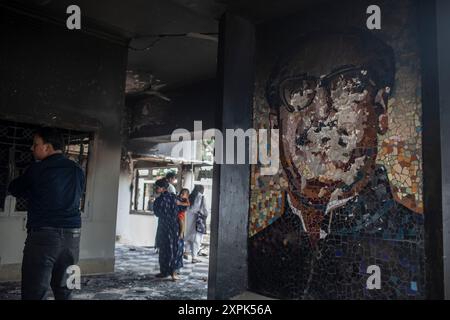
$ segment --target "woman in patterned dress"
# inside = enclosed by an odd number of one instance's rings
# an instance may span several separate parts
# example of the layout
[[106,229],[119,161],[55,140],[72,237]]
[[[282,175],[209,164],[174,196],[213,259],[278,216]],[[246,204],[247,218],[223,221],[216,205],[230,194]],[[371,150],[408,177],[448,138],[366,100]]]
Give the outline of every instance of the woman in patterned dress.
[[160,273],[155,276],[162,278],[171,276],[173,281],[177,281],[176,268],[176,259],[178,248],[179,233],[178,210],[176,195],[172,194],[168,191],[168,181],[165,179],[160,179],[155,182],[156,190],[161,195],[154,201],[154,214],[158,217],[159,231],[160,231],[158,236]]

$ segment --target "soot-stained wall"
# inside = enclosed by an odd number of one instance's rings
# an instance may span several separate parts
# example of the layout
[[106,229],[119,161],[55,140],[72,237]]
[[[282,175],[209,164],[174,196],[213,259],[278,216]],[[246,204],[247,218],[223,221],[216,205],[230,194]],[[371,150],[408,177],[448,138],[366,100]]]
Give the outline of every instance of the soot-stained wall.
[[170,136],[175,129],[185,129],[191,131],[194,129],[194,121],[202,121],[202,129],[206,130],[214,127],[214,109],[217,103],[217,80],[211,79],[180,88],[170,90],[164,93],[171,101],[167,101],[155,96],[151,96],[147,98],[127,98],[127,104],[129,111],[129,135],[130,139],[150,137]]
[[[121,134],[122,116],[124,108],[125,76],[127,53],[126,42],[122,45],[98,38],[78,30],[70,31],[63,24],[59,25],[42,21],[4,8],[0,6],[0,38],[2,42],[0,49],[0,118],[18,122],[49,125],[69,129],[93,132],[95,137],[90,153],[87,183],[87,201],[83,215],[80,256],[82,274],[90,273],[109,272],[114,271],[114,247],[121,146]],[[20,279],[20,266],[26,232],[24,224],[25,215],[16,213],[0,214],[0,280]]]
[[366,25],[368,1],[347,1],[308,8],[298,14],[259,26],[257,33],[257,60],[254,102],[254,128],[279,128],[280,171],[276,175],[262,176],[258,165],[252,168],[249,226],[249,285],[251,290],[275,297],[301,299],[418,299],[425,298],[424,227],[422,194],[421,127],[421,76],[418,40],[418,13],[416,1],[378,1],[381,12],[381,30],[368,30]]

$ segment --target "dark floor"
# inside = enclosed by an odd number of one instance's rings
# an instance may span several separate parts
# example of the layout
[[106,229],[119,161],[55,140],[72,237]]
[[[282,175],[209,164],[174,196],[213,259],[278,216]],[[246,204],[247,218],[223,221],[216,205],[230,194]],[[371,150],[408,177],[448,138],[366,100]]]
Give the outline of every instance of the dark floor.
[[[188,260],[184,260],[185,267],[181,269],[180,280],[173,282],[169,279],[159,279],[154,276],[159,272],[158,255],[153,248],[134,247],[116,244],[116,268],[113,274],[93,276],[82,276],[81,285],[81,290],[75,290],[74,299],[82,300],[86,299],[93,300],[147,300],[176,299],[183,300],[207,298],[208,254],[207,246],[202,252],[207,255],[201,257],[201,262],[193,264]],[[20,299],[20,283],[15,282],[0,283],[0,300],[8,300]]]

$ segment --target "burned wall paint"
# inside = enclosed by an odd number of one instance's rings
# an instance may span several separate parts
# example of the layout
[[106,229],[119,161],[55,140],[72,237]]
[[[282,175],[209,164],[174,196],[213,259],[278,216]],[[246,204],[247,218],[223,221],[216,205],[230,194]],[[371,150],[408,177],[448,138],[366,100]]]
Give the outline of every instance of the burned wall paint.
[[214,128],[214,108],[217,103],[217,83],[216,79],[210,79],[187,86],[164,91],[164,95],[168,97],[170,101],[164,100],[157,96],[147,96],[144,94],[128,95],[126,103],[129,111],[128,119],[129,135],[130,139],[135,139],[149,137],[170,136],[175,129],[182,128],[193,131],[194,121],[202,121],[203,130]]
[[[40,20],[7,8],[0,4],[0,36],[2,43],[0,50],[0,119],[39,125],[47,125],[95,133],[92,156],[90,160],[87,186],[89,202],[83,222],[80,253],[82,274],[114,271],[114,244],[120,162],[122,112],[124,108],[125,80],[127,54],[126,41],[123,46],[80,31],[70,31],[65,28],[65,23],[60,25]],[[17,214],[0,216],[0,281],[20,279],[20,266],[26,232],[24,225],[25,216]]]
[[[258,30],[257,70],[254,101],[254,128],[276,127],[280,129],[280,153],[283,166],[275,176],[261,176],[257,165],[252,168],[251,194],[249,220],[249,285],[251,289],[271,296],[302,299],[425,298],[422,189],[420,63],[417,42],[417,9],[415,1],[381,2],[383,30],[369,32],[365,27],[367,1],[347,1],[342,4],[312,7],[306,12],[260,26]],[[371,275],[366,272],[371,265],[379,265],[381,273],[381,289],[368,289],[367,281]]]

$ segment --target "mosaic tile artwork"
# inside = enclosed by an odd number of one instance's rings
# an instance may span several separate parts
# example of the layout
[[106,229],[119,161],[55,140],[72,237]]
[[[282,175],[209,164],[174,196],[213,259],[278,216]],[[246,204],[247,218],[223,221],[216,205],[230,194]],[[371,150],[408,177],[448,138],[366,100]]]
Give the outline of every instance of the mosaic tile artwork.
[[[258,62],[254,101],[254,128],[279,128],[279,147],[282,166],[276,176],[261,176],[258,164],[252,167],[249,225],[249,281],[251,290],[274,297],[301,299],[421,299],[425,295],[424,266],[421,137],[421,119],[419,59],[411,43],[395,42],[395,33],[383,39],[363,30],[344,29],[337,31],[306,33],[294,42],[300,44],[278,53],[275,60],[260,58]],[[267,50],[260,50],[262,56],[273,57]]]

